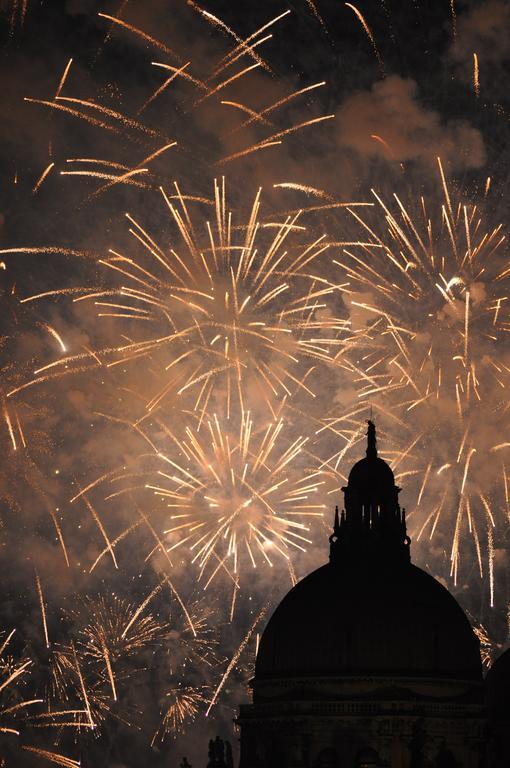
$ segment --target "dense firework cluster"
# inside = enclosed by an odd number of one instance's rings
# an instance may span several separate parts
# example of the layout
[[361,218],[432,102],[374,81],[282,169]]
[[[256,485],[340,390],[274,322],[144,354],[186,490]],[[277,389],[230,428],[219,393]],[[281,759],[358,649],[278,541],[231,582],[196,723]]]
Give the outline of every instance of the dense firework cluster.
[[[324,558],[330,518],[350,465],[360,454],[367,417],[376,419],[382,454],[404,488],[415,556],[460,591],[476,582],[477,599],[470,606],[486,661],[502,645],[506,616],[505,574],[501,565],[510,515],[508,292],[510,272],[504,226],[494,215],[494,181],[480,170],[484,156],[478,131],[458,121],[443,126],[436,113],[417,106],[412,81],[390,74],[385,52],[397,43],[396,20],[383,2],[378,11],[389,31],[382,43],[362,6],[344,3],[345,22],[372,67],[373,89],[364,84],[333,100],[340,114],[330,114],[325,63],[319,77],[292,78],[264,52],[293,14],[283,7],[241,32],[221,15],[190,1],[177,11],[178,23],[193,29],[178,48],[143,25],[127,2],[99,9],[93,54],[80,60],[79,51],[51,70],[52,92],[23,91],[23,108],[42,121],[49,152],[26,185],[31,207],[70,197],[66,212],[44,221],[33,240],[23,224],[12,239],[2,238],[2,361],[0,387],[4,452],[0,490],[2,549],[16,566],[7,579],[0,652],[0,765],[126,765],[126,754],[160,761],[204,753],[205,741],[219,730],[232,740],[232,716],[247,687],[263,621],[281,592]],[[484,66],[452,4],[441,17],[458,80],[481,104]],[[307,0],[298,18],[338,60],[326,13]],[[350,175],[365,175],[362,185],[322,164],[321,147],[338,148],[359,158]],[[12,3],[5,15],[12,47],[30,23],[31,3]],[[113,77],[124,54],[144,70],[133,82]],[[459,185],[454,171],[474,171],[475,183]],[[408,109],[406,128],[394,116]],[[504,110],[489,99],[483,109]],[[16,167],[11,188],[21,185]]]
[[[509,265],[505,253],[505,235],[500,224],[487,231],[478,205],[452,199],[439,161],[444,196],[437,211],[428,211],[426,199],[412,202],[417,211],[410,212],[396,196],[391,210],[375,192],[377,218],[382,213],[383,227],[352,212],[364,238],[345,247],[341,259],[333,259],[349,278],[350,301],[370,315],[370,334],[375,350],[364,358],[368,363],[363,372],[362,393],[374,397],[402,415],[411,414],[411,423],[419,425],[413,432],[412,452],[421,456],[426,464],[415,470],[419,479],[418,508],[424,494],[428,504],[427,514],[417,524],[418,537],[426,533],[432,536],[445,512],[453,535],[450,555],[452,573],[457,574],[463,533],[467,528],[474,539],[481,577],[485,573],[480,536],[485,539],[483,548],[487,555],[492,605],[494,600],[492,566],[495,516],[502,513],[502,524],[508,516],[507,450],[508,406],[506,391],[509,369],[501,350],[509,329],[508,300]],[[497,482],[500,486],[494,510],[491,504]]]

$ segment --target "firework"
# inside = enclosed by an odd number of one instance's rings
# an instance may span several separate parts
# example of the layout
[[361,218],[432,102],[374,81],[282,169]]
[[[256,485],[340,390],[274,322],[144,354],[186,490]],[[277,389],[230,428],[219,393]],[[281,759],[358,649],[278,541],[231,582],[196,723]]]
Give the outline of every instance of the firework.
[[216,617],[215,612],[211,606],[210,598],[206,601],[202,598],[187,601],[187,616],[177,600],[172,601],[168,618],[168,630],[165,636],[165,642],[162,649],[170,666],[170,672],[173,677],[187,668],[194,669],[205,669],[214,670],[220,662],[217,633],[214,628]]
[[479,68],[478,57],[475,51],[473,54],[473,89],[477,99],[480,95],[479,72]]
[[[236,429],[232,420],[221,419],[216,415],[207,417],[194,427],[185,427],[183,438],[175,428],[170,441],[165,431],[159,445],[154,442],[155,437],[148,437],[154,448],[153,453],[145,453],[136,461],[135,471],[130,467],[104,475],[96,481],[95,492],[107,488],[106,501],[142,490],[149,491],[167,511],[165,529],[159,535],[146,514],[140,511],[144,525],[149,529],[154,543],[148,558],[158,552],[164,556],[170,569],[174,568],[174,555],[186,550],[192,563],[198,567],[198,575],[205,589],[220,574],[226,575],[235,596],[239,588],[239,576],[244,569],[263,565],[271,567],[281,558],[292,573],[292,551],[305,552],[310,543],[310,524],[323,516],[324,505],[318,495],[324,481],[314,459],[306,451],[308,437],[287,438],[285,420],[281,417],[258,426],[249,412],[244,412]],[[157,422],[143,426],[149,431],[160,426]]]
[[108,602],[103,596],[97,599],[87,598],[85,609],[89,616],[87,624],[79,630],[80,644],[83,655],[102,663],[114,662],[119,659],[137,653],[148,644],[154,644],[158,638],[164,633],[165,625],[157,621],[150,615],[143,615],[143,609],[148,605],[144,602],[141,606],[135,606],[114,595]]
[[9,633],[3,633],[1,638],[0,655],[0,694],[2,695],[0,717],[0,732],[6,734],[19,735],[19,730],[15,727],[17,719],[26,717],[26,709],[42,701],[41,699],[25,699],[22,692],[26,679],[29,675],[32,662],[29,658],[16,659],[8,653],[10,644],[14,634],[14,630]]
[[[508,263],[505,237],[501,224],[486,230],[477,204],[453,200],[439,162],[443,200],[436,211],[430,211],[423,197],[412,213],[397,196],[391,207],[374,191],[377,206],[372,219],[360,217],[356,211],[351,212],[362,233],[359,240],[345,244],[342,255],[334,260],[349,280],[351,317],[362,317],[374,347],[366,338],[365,354],[354,353],[361,364],[354,367],[361,396],[397,414],[419,438],[408,459],[427,457],[421,468],[417,499],[418,513],[412,521],[418,538],[427,531],[431,537],[444,518],[453,533],[450,552],[453,575],[457,574],[463,529],[468,530],[474,543],[481,575],[488,571],[492,603],[494,595],[493,566],[495,520],[503,510],[503,523],[508,517],[508,442],[496,439],[509,415],[506,392],[510,368],[501,348],[508,329]],[[432,501],[425,518],[421,518],[421,502],[424,497]],[[499,510],[492,509],[491,496],[497,492]],[[487,567],[482,562],[483,548],[487,553]],[[451,514],[456,509],[453,526]]]
[[184,733],[188,725],[194,721],[207,699],[203,691],[194,686],[176,686],[165,693],[165,700],[164,713],[160,727],[154,737],[153,742],[157,739],[162,740],[168,736],[175,738],[180,734]]
[[90,731],[97,737],[101,728],[112,717],[128,725],[133,723],[134,713],[126,703],[123,695],[127,680],[142,671],[134,668],[132,662],[141,657],[147,648],[156,649],[165,636],[167,625],[146,611],[148,600],[137,606],[115,595],[107,599],[103,596],[95,597],[85,596],[81,605],[66,617],[72,631],[70,642],[56,644],[50,659],[51,679],[49,690],[49,711],[40,717],[46,726],[74,728],[77,736]]
[[178,599],[165,578],[137,605],[115,595],[109,596],[85,597],[77,608],[65,615],[69,642],[54,644],[50,656],[51,678],[48,691],[48,709],[34,718],[35,727],[53,729],[59,738],[71,731],[76,739],[85,744],[87,737],[98,738],[113,722],[131,729],[140,715],[137,701],[130,696],[130,681],[136,678],[139,686],[147,673],[157,677],[162,689],[166,688],[171,704],[164,695],[163,712],[154,711],[154,718],[162,720],[154,732],[153,741],[182,731],[194,718],[199,704],[205,700],[200,690],[206,691],[205,679],[213,675],[219,661],[215,653],[217,641],[209,622],[211,611],[196,600],[187,607]]
[[[40,664],[7,658],[2,647],[2,728],[18,755],[17,725],[51,736],[51,743],[24,747],[34,758],[71,768],[79,763],[54,750],[72,738],[92,755],[99,737],[140,727],[151,743],[176,736],[226,698],[227,681],[250,677],[252,647],[271,604],[265,591],[271,569],[284,567],[292,583],[315,563],[313,541],[330,533],[325,510],[337,501],[349,464],[359,456],[365,418],[376,418],[384,457],[404,486],[414,544],[432,540],[436,560],[445,550],[455,579],[468,538],[494,604],[496,551],[501,530],[510,520],[508,441],[492,435],[508,428],[507,386],[510,367],[503,344],[508,328],[508,268],[502,227],[485,228],[477,205],[452,192],[441,167],[440,195],[408,204],[373,193],[372,199],[348,203],[322,189],[326,180],[304,172],[337,136],[324,82],[299,71],[297,82],[286,84],[266,55],[272,35],[297,15],[287,10],[244,34],[192,1],[186,7],[189,17],[212,28],[200,45],[184,51],[179,37],[164,41],[140,28],[135,10],[124,0],[114,15],[100,13],[95,20],[106,32],[86,73],[86,55],[64,55],[47,91],[41,94],[35,79],[22,93],[31,112],[45,114],[52,131],[65,120],[80,144],[71,147],[56,139],[25,175],[12,172],[17,194],[24,186],[37,222],[48,203],[53,217],[64,194],[73,199],[71,236],[56,216],[47,229],[59,243],[2,247],[0,269],[24,275],[21,301],[14,288],[4,301],[17,328],[1,349],[11,361],[0,370],[1,429],[8,447],[2,515],[2,545],[31,560],[28,578]],[[394,54],[384,40],[379,16],[346,2],[343,12],[382,73]],[[127,89],[113,75],[126,40],[138,46]],[[306,0],[298,15],[332,43],[318,3]],[[467,68],[477,98],[485,49],[478,47]],[[31,3],[9,3],[11,34],[21,29]],[[397,158],[397,143],[375,127],[369,138],[384,148],[385,160]],[[486,663],[495,646],[484,623],[477,628]],[[125,233],[111,233],[118,200],[127,211]],[[80,595],[71,611],[58,602],[67,588]],[[91,241],[82,247],[75,241],[83,214]],[[24,686],[34,676],[34,692],[48,691],[42,708]],[[37,261],[45,266],[40,285],[31,275]],[[351,219],[346,238],[338,218],[347,211]],[[453,37],[457,34],[455,3],[449,2]],[[274,208],[279,194],[290,196],[291,205]],[[381,8],[391,31],[392,17],[383,1]],[[123,42],[109,60],[106,48]],[[52,456],[66,459],[61,472]]]
[[39,383],[99,364],[110,366],[150,362],[160,373],[160,387],[146,402],[146,410],[151,413],[167,398],[180,397],[182,409],[205,411],[210,401],[223,401],[226,415],[229,419],[235,399],[241,410],[250,406],[249,391],[256,401],[263,400],[274,414],[274,402],[301,390],[313,398],[315,394],[305,382],[316,366],[334,366],[350,325],[334,313],[341,287],[328,280],[320,263],[329,246],[325,234],[310,240],[303,238],[303,228],[297,224],[299,212],[277,223],[260,221],[261,192],[256,195],[247,223],[237,226],[227,206],[224,183],[215,186],[213,200],[205,201],[213,210],[214,224],[206,220],[202,237],[193,222],[186,198],[176,184],[173,196],[161,191],[182,246],[158,242],[129,214],[130,233],[138,245],[139,255],[130,257],[114,250],[100,262],[111,274],[111,283],[72,299],[76,303],[93,304],[99,318],[115,319],[124,333],[128,325],[140,339],[122,343],[114,340],[106,347],[63,357],[37,369],[37,378],[30,383]]
[[349,8],[353,11],[360,23],[364,31],[372,46],[373,50],[378,62],[381,72],[384,76],[384,64],[382,59],[373,34],[364,17],[357,7],[349,3],[345,3],[345,6]]
[[[173,146],[188,164],[188,119],[190,115],[203,125],[217,122],[215,110],[235,110],[249,117],[239,125],[234,121],[224,137],[232,143],[234,134],[238,136],[236,151],[225,153],[221,151],[215,159],[216,164],[226,164],[264,149],[281,145],[286,137],[310,126],[332,119],[334,115],[315,117],[290,125],[281,109],[302,95],[325,84],[319,83],[287,93],[257,110],[225,97],[256,70],[272,75],[272,70],[261,54],[261,49],[274,35],[267,32],[280,24],[290,13],[289,9],[267,21],[243,39],[219,18],[191,2],[187,5],[207,23],[235,43],[204,75],[198,74],[204,63],[188,60],[166,44],[123,18],[98,12],[98,19],[110,26],[104,41],[111,44],[118,35],[130,35],[142,41],[155,56],[162,56],[163,61],[148,61],[149,73],[144,72],[144,77],[150,80],[155,70],[164,73],[164,80],[151,92],[147,93],[133,116],[100,102],[104,100],[95,94],[86,99],[70,95],[73,84],[73,56],[69,59],[57,81],[55,92],[46,98],[24,97],[26,101],[114,137],[120,137],[138,153],[140,146],[150,148],[149,154],[133,165],[111,158],[70,157],[60,164],[52,160],[33,183],[33,193],[37,193],[50,172],[66,176],[80,176],[100,183],[89,199],[94,198],[119,185],[158,189],[162,181],[160,170],[152,167],[153,161]],[[173,127],[176,139],[165,134],[168,128],[157,130],[143,120],[145,113],[164,96],[172,99]],[[175,118],[178,114],[184,117],[181,125]],[[70,169],[68,163],[79,164]],[[101,52],[101,47],[96,56],[95,64]],[[254,142],[254,129],[258,137]]]
[[229,661],[225,671],[221,678],[219,683],[209,703],[206,713],[208,716],[215,703],[230,674],[238,663],[243,652],[250,641],[257,627],[267,613],[270,603],[266,603],[254,620]]
[[483,666],[487,669],[491,666],[497,656],[501,651],[502,645],[494,641],[491,637],[485,625],[480,623],[480,624],[474,626],[474,631],[480,643],[480,649]]
[[[80,764],[63,754],[38,746],[29,746],[22,742],[21,732],[41,733],[35,729],[46,728],[47,723],[42,722],[41,718],[46,719],[46,713],[40,714],[41,705],[45,703],[43,699],[27,695],[33,686],[32,675],[34,668],[34,661],[25,655],[18,658],[11,652],[10,647],[14,643],[15,629],[8,633],[1,633],[0,638],[0,734],[3,734],[0,750],[0,765],[5,766],[19,766],[23,751],[31,752],[60,765],[74,768]],[[61,727],[66,727],[64,722]]]
[[184,545],[189,548],[193,562],[197,562],[203,575],[207,566],[212,571],[205,581],[206,587],[227,561],[235,574],[239,573],[243,562],[254,568],[263,563],[272,566],[275,555],[289,561],[292,548],[303,551],[310,544],[308,520],[322,516],[324,507],[316,498],[321,483],[318,471],[306,469],[296,478],[291,466],[302,453],[308,438],[299,438],[287,446],[281,446],[282,420],[272,423],[258,434],[249,413],[245,413],[237,434],[214,418],[206,423],[203,434],[187,429],[186,437],[181,443],[182,454],[179,462],[162,455],[159,483],[146,485],[170,508],[169,526],[165,532],[170,552]]

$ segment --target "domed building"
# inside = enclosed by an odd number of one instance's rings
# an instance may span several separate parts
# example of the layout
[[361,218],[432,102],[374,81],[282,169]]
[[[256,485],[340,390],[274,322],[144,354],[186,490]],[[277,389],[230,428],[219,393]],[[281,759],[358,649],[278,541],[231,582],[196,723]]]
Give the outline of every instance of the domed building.
[[483,765],[486,736],[484,689],[478,640],[458,602],[438,581],[411,563],[405,515],[391,468],[377,454],[375,425],[369,421],[366,457],[353,466],[344,492],[346,509],[336,513],[330,544],[330,562],[304,578],[284,598],[269,621],[260,641],[253,682],[253,703],[241,706],[238,721],[241,732],[240,768],[479,768]]

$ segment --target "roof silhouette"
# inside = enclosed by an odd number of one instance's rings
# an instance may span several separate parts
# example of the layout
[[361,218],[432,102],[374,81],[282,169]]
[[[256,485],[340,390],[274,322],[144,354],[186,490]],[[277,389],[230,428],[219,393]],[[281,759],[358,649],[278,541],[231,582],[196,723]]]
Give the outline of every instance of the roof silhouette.
[[410,563],[410,540],[406,532],[405,511],[400,507],[393,473],[387,463],[378,457],[375,426],[370,420],[367,435],[367,457],[356,464],[351,471],[345,493],[345,510],[336,511],[334,529],[330,539],[330,562],[307,576],[291,590],[276,609],[261,638],[256,664],[255,679],[362,675],[460,679],[480,682],[482,678],[479,643],[463,611],[453,596],[435,578]]

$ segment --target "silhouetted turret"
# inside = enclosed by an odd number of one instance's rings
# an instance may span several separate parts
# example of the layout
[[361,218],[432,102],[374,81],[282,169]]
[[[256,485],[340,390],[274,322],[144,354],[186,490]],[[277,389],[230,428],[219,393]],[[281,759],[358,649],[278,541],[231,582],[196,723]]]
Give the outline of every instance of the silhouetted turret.
[[353,563],[365,563],[367,559],[378,564],[396,564],[403,561],[410,562],[409,546],[411,542],[406,532],[405,509],[400,508],[398,496],[401,489],[396,486],[392,470],[384,460],[378,457],[375,425],[372,421],[368,421],[366,458],[359,461],[351,468],[347,486],[342,488],[345,499],[345,508],[339,516],[336,509],[333,533],[330,539],[330,561],[335,564],[348,564],[351,568]]

